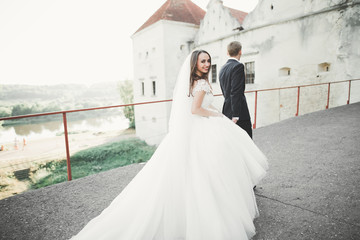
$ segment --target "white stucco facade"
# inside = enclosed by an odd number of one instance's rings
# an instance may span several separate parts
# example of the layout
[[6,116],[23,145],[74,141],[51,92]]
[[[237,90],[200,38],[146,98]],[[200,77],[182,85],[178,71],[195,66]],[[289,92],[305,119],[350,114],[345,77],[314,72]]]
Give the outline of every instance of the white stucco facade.
[[[360,78],[360,0],[260,0],[258,5],[245,19],[241,26],[244,30],[239,30],[240,24],[230,13],[220,0],[211,0],[208,5],[206,14],[199,28],[176,22],[161,21],[140,32],[133,37],[134,43],[134,55],[135,73],[134,88],[135,102],[150,101],[161,99],[171,98],[174,82],[181,63],[189,51],[188,46],[206,50],[212,55],[212,63],[217,66],[217,75],[222,65],[227,61],[226,45],[234,40],[241,41],[243,48],[243,54],[240,61],[245,64],[252,63],[255,71],[254,83],[246,85],[246,90],[250,90],[322,83]],[[289,89],[265,92],[258,92],[257,107],[257,127],[264,126],[296,115],[297,89]],[[324,109],[327,103],[328,85],[301,88],[299,115]],[[170,111],[170,104],[162,104],[162,108],[153,104],[150,115],[158,114],[164,116],[164,121],[154,123],[154,128],[141,121],[149,110],[136,108],[136,126],[138,135],[143,138],[147,128],[154,136],[154,130],[165,133],[167,129],[167,122]],[[348,82],[331,84],[329,108],[346,104],[348,89]],[[159,83],[159,93],[156,97],[150,96],[139,96],[139,79],[150,79],[156,72]],[[360,102],[360,80],[351,84],[351,102]],[[150,58],[146,61],[137,59],[138,54],[151,50],[156,43],[157,57]],[[246,94],[251,116],[254,121],[254,113],[255,93]],[[215,105],[221,110],[223,100],[222,97],[217,97]],[[215,93],[221,93],[218,80],[213,85]],[[186,41],[194,40],[194,45],[187,45]],[[182,45],[186,45],[186,50],[179,50]],[[162,137],[158,137],[154,143],[159,143]]]
[[[172,94],[176,79],[180,66],[193,47],[194,38],[197,32],[199,27],[193,24],[165,20],[161,20],[154,24],[133,35],[134,77],[134,102],[148,102],[164,100],[172,98]],[[138,137],[145,140],[149,144],[158,144],[168,131],[168,123],[171,107],[171,103],[157,103],[155,104],[150,104],[135,106],[135,116],[136,132]],[[154,88],[153,81],[155,84],[155,91]]]
[[[201,34],[202,28],[209,28],[204,21],[199,30],[196,47],[206,49],[217,59],[217,63],[221,66],[227,61],[226,48],[227,44],[235,39],[243,44],[243,55],[240,61],[244,63],[254,62],[255,68],[255,84],[247,84],[246,89],[249,90],[321,83],[360,78],[360,50],[360,45],[357,40],[360,36],[360,8],[359,1],[327,1],[295,0],[290,2],[285,0],[272,1],[268,0],[262,0],[254,10],[246,17],[242,26],[244,30],[218,36],[217,40],[207,40],[206,36]],[[257,122],[258,127],[267,125],[296,115],[297,89],[286,90],[258,93]],[[327,103],[328,85],[323,85],[316,87],[301,88],[300,97],[300,107],[299,114],[303,114],[324,109]],[[348,83],[331,84],[329,108],[346,104]],[[352,82],[351,101],[355,102],[360,100],[360,82]],[[253,120],[254,118],[254,94],[250,93],[246,95]],[[213,15],[218,18],[210,5],[206,17]],[[216,5],[219,9],[218,13],[224,12],[223,5]],[[220,109],[221,104],[217,104]]]

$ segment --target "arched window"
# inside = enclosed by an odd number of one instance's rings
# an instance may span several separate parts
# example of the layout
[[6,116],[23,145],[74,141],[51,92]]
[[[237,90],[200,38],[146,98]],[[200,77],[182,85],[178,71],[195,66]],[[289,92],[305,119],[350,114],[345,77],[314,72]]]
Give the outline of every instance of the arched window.
[[279,70],[279,76],[290,76],[291,74],[291,69],[288,67],[284,67],[280,69]]
[[319,73],[324,72],[329,72],[330,70],[330,63],[325,62],[318,65],[318,71]]

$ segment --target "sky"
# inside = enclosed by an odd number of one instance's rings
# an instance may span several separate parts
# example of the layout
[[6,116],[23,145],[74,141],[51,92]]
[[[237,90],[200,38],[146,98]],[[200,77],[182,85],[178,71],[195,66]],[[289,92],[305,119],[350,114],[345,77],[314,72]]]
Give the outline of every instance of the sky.
[[[89,85],[100,82],[119,81],[133,78],[132,40],[131,35],[163,4],[166,0],[48,0],[0,0],[0,84],[52,85],[66,83],[76,83]],[[259,0],[222,0],[225,6],[248,12],[252,11]],[[205,10],[209,0],[193,0],[193,2]]]

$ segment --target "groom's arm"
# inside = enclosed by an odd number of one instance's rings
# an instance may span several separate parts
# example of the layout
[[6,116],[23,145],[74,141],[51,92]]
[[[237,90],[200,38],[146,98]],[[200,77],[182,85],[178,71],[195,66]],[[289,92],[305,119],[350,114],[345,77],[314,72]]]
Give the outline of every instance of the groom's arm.
[[231,105],[233,116],[231,117],[239,119],[240,114],[242,100],[241,102],[242,95],[244,94],[244,83],[245,79],[244,68],[243,64],[238,64],[234,67],[232,75],[231,76],[231,90],[230,95],[231,101]]

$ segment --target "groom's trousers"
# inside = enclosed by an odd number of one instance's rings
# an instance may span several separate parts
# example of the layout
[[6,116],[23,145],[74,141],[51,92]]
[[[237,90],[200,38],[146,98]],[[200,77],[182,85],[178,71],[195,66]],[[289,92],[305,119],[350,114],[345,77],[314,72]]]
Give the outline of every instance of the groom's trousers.
[[252,139],[252,128],[251,124],[252,125],[250,120],[239,120],[235,123],[248,133],[248,134]]

